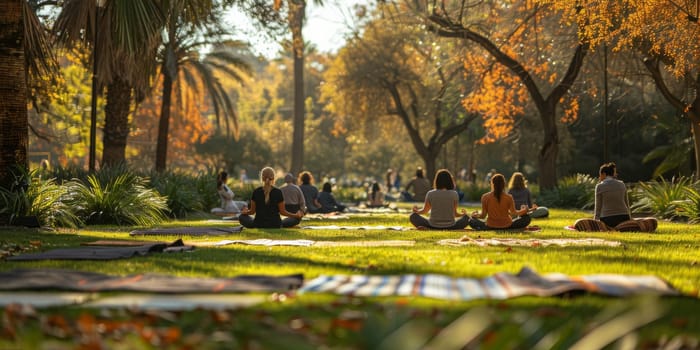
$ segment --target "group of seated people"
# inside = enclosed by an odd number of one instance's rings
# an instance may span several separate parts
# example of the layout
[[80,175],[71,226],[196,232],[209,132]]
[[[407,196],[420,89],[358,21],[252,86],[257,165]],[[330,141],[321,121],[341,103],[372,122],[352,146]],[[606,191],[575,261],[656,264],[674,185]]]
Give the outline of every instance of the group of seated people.
[[[313,184],[313,178],[310,172],[306,171],[301,173],[299,177],[302,185],[296,185],[294,176],[290,173],[285,175],[285,185],[279,188],[274,186],[275,176],[275,170],[269,167],[264,167],[260,173],[260,179],[263,185],[253,190],[249,206],[244,202],[237,204],[233,200],[234,194],[225,183],[227,176],[225,172],[219,174],[218,192],[222,202],[221,208],[212,208],[212,213],[217,214],[224,213],[238,215],[238,221],[246,228],[269,228],[292,227],[298,225],[305,213],[324,213],[343,212],[347,207],[338,202],[332,193],[332,184],[325,182],[320,192]],[[283,220],[279,215],[286,216]]]
[[[519,172],[513,174],[506,189],[506,180],[502,174],[494,173],[490,180],[491,190],[481,196],[481,209],[469,214],[464,209],[459,210],[459,199],[453,175],[446,169],[441,169],[436,172],[432,185],[426,180],[420,167],[414,179],[407,185],[406,190],[413,186],[414,194],[404,193],[405,198],[423,202],[422,207],[414,206],[409,220],[417,229],[463,229],[468,226],[475,230],[525,229],[530,223],[532,218],[548,217],[549,210],[534,203],[523,174]],[[226,176],[223,172],[219,179],[219,193],[222,199],[222,210],[232,209],[238,211],[240,224],[249,228],[269,228],[292,227],[298,225],[305,213],[321,213],[342,212],[347,208],[335,200],[330,183],[324,183],[321,192],[314,186],[312,174],[306,171],[299,175],[300,185],[296,185],[294,176],[290,174],[285,175],[285,185],[280,188],[274,186],[275,170],[267,166],[260,173],[262,185],[253,191],[249,206],[241,206],[232,201],[233,193],[225,184]],[[574,225],[575,229],[581,231],[603,231],[615,229],[622,231],[655,231],[657,222],[654,218],[632,219],[624,183],[616,178],[616,168],[614,163],[606,163],[600,167],[599,176],[600,181],[596,186],[594,217],[590,219],[578,219]],[[368,195],[368,206],[384,206],[384,195],[378,183],[374,182]]]

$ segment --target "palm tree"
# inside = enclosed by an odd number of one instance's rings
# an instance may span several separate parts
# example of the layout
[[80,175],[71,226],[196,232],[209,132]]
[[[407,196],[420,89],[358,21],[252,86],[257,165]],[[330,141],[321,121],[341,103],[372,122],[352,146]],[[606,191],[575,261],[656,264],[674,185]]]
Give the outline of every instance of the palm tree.
[[0,0],[0,75],[4,81],[0,85],[0,144],[0,186],[11,184],[12,176],[12,169],[16,167],[27,169],[28,127],[27,103],[30,96],[29,89],[30,84],[38,82],[37,76],[52,79],[57,73],[57,64],[48,44],[49,40],[46,31],[36,15],[35,9],[25,0]]
[[[287,0],[287,23],[292,34],[292,43],[293,57],[294,101],[292,151],[292,160],[290,169],[293,173],[297,173],[301,171],[303,167],[304,145],[304,100],[305,98],[303,86],[304,74],[304,41],[302,31],[304,25],[307,0]],[[282,5],[282,0],[275,0],[273,6],[275,10],[279,10]],[[314,4],[323,5],[323,0],[314,0]]]
[[105,125],[103,131],[103,149],[102,166],[124,163],[126,142],[129,131],[129,116],[133,102],[141,100],[150,88],[150,78],[155,70],[157,48],[164,18],[156,0],[106,0],[104,8],[98,7],[96,0],[66,0],[54,26],[54,30],[60,42],[68,47],[82,44],[91,46],[96,57],[95,69],[99,96],[106,85]]
[[24,61],[22,6],[24,2],[15,0],[1,0],[0,5],[0,43],[4,43],[0,49],[0,75],[5,80],[0,86],[0,97],[4,100],[0,105],[0,178],[2,185],[10,183],[10,168],[17,165],[26,168],[27,160],[28,127],[26,89],[26,73]]
[[[167,150],[173,85],[178,84],[182,88],[196,89],[196,81],[200,81],[207,91],[214,109],[218,127],[222,118],[225,122],[227,134],[231,130],[229,121],[233,121],[233,130],[237,138],[238,130],[238,124],[232,101],[219,80],[214,74],[215,70],[220,72],[237,81],[242,81],[241,73],[249,73],[251,69],[248,64],[241,60],[232,50],[243,46],[240,42],[232,41],[227,41],[220,43],[227,33],[220,28],[217,15],[201,21],[192,22],[193,18],[186,18],[182,13],[182,6],[176,1],[172,1],[167,12],[167,24],[162,48],[159,56],[161,64],[160,73],[163,82],[161,112],[159,122],[156,152],[155,171],[162,172],[166,169]],[[200,51],[205,48],[219,42],[213,49],[204,59],[200,59]]]

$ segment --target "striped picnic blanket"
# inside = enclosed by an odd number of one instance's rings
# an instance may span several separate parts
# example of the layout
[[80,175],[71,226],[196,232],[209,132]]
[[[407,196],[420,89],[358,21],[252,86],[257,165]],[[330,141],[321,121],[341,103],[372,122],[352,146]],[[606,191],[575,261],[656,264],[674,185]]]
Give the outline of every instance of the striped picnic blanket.
[[554,274],[540,275],[530,268],[523,268],[518,274],[500,273],[484,278],[458,278],[436,274],[418,275],[413,274],[407,275],[380,276],[364,275],[322,275],[304,284],[298,293],[313,292],[321,292],[360,296],[419,296],[450,300],[505,299],[529,295],[547,297],[572,292],[587,292],[613,296],[623,296],[641,294],[678,295],[679,292],[662,279],[654,276],[639,276],[612,274],[601,274],[577,276],[569,276],[562,274]]
[[443,239],[438,241],[438,244],[443,245],[461,246],[462,245],[493,246],[512,246],[535,247],[546,247],[552,245],[563,247],[568,246],[600,246],[621,247],[622,243],[618,241],[613,241],[594,238],[572,239],[563,238],[553,239],[527,239],[505,238],[478,238],[474,239],[465,237],[461,239]]

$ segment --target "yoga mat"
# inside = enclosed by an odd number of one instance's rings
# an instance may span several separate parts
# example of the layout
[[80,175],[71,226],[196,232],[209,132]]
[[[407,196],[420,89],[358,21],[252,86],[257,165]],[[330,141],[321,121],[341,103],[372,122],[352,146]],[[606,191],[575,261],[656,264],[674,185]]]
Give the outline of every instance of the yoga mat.
[[310,225],[308,226],[301,226],[302,229],[313,229],[336,230],[383,230],[404,231],[409,230],[412,228],[401,226],[380,226],[382,225],[374,226],[370,225],[358,226],[350,226],[328,225]]
[[243,228],[242,226],[235,226],[231,227],[187,227],[165,228],[159,228],[130,231],[130,236],[162,235],[185,235],[196,236],[219,235],[227,235],[241,232]]
[[23,254],[6,258],[9,261],[25,261],[48,260],[108,260],[129,258],[137,256],[143,256],[154,252],[163,253],[167,253],[189,251],[195,248],[190,245],[184,245],[183,241],[179,239],[171,243],[154,243],[137,246],[94,246],[56,249],[43,252]]
[[97,308],[136,308],[144,310],[159,310],[178,311],[199,309],[216,310],[233,309],[252,306],[265,301],[265,295],[233,294],[181,294],[175,295],[167,294],[133,293],[111,296],[101,296],[95,293],[55,292],[0,292],[0,306],[17,305],[29,305],[35,308],[41,308],[61,306],[78,306]]
[[264,246],[300,246],[307,247],[313,245],[315,241],[309,240],[304,240],[300,239],[296,240],[283,240],[261,239],[257,239],[253,240],[224,240],[214,243],[213,246],[221,246],[233,244],[257,245]]
[[105,308],[118,308],[122,307],[149,310],[184,311],[197,309],[216,310],[236,309],[253,306],[265,301],[265,295],[231,294],[183,294],[177,295],[147,294],[141,293],[139,294],[129,294],[100,298],[90,301],[83,305],[84,307]]
[[523,268],[518,274],[498,273],[486,278],[458,278],[435,274],[379,276],[369,275],[323,275],[307,282],[298,293],[320,292],[360,296],[419,296],[450,300],[505,299],[528,295],[545,297],[571,292],[587,292],[619,297],[640,294],[678,295],[680,293],[662,279],[654,276],[638,276],[607,274],[576,276],[571,277],[561,274],[540,275],[528,268]]
[[618,241],[612,241],[601,239],[590,238],[578,239],[525,239],[503,238],[494,238],[490,239],[484,238],[473,239],[469,238],[463,239],[443,239],[438,241],[438,244],[442,245],[461,246],[466,245],[489,246],[511,246],[534,247],[546,247],[552,245],[563,247],[570,246],[600,246],[619,247],[623,244]]
[[153,274],[141,274],[125,276],[114,276],[91,272],[59,269],[16,269],[8,272],[0,272],[0,290],[58,290],[92,292],[113,291],[128,291],[168,293],[209,293],[286,291],[298,288],[303,284],[303,274],[297,274],[284,276],[244,275],[228,278],[211,278],[181,277]]

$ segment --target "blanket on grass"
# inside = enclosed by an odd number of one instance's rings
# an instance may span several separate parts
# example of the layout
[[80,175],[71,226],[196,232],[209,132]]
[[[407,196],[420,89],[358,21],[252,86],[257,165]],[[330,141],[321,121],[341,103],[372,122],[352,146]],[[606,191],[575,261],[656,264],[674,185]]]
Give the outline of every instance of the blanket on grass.
[[332,212],[334,213],[329,213],[322,214],[320,213],[304,215],[303,220],[332,220],[347,219],[351,218],[347,215],[342,214],[337,212]]
[[189,251],[195,248],[191,245],[185,245],[181,239],[179,239],[171,243],[158,242],[137,246],[94,246],[56,249],[43,252],[23,254],[7,258],[8,261],[24,261],[47,260],[108,260],[129,258],[137,256],[143,256],[152,253],[167,253]]
[[435,274],[379,276],[363,275],[323,275],[307,282],[298,292],[321,292],[360,296],[419,296],[450,300],[505,299],[523,296],[552,296],[575,292],[586,292],[619,297],[640,294],[679,295],[678,291],[663,280],[655,276],[637,276],[614,274],[602,274],[575,276],[569,276],[562,274],[553,274],[541,275],[528,268],[523,268],[518,274],[498,273],[485,278],[458,278]]
[[182,277],[154,274],[140,274],[125,276],[116,276],[84,271],[57,269],[17,269],[0,273],[0,290],[59,290],[93,292],[116,291],[129,291],[163,293],[214,293],[237,292],[283,292],[299,288],[303,282],[303,274],[296,274],[284,276],[244,275],[228,278],[210,278]]
[[328,225],[309,225],[305,226],[301,226],[302,229],[313,229],[336,230],[382,230],[405,231],[412,228],[401,226],[390,226],[374,225],[352,226]]
[[301,246],[306,247],[310,246],[319,247],[332,247],[355,246],[371,247],[388,246],[411,246],[415,245],[415,241],[397,240],[362,241],[318,241],[298,239],[299,240],[283,240],[261,239],[257,239],[253,240],[224,240],[210,244],[206,243],[200,245],[213,246],[221,246],[233,244],[259,245],[264,246]]
[[612,241],[601,239],[592,238],[576,239],[525,239],[503,238],[481,238],[473,239],[468,237],[464,237],[460,239],[443,239],[437,242],[441,245],[459,246],[464,245],[491,246],[512,246],[535,247],[546,247],[552,245],[563,247],[570,246],[601,246],[618,247],[623,245],[618,241]]
[[83,292],[30,291],[10,291],[8,292],[0,292],[0,306],[5,307],[12,305],[30,305],[35,308],[40,308],[78,305],[95,308],[122,308],[148,310],[161,310],[176,311],[202,309],[207,310],[227,310],[248,307],[264,302],[267,298],[263,295],[245,294],[208,294],[198,293],[176,294],[132,293],[114,295]]
[[307,247],[313,245],[315,242],[311,240],[305,240],[301,239],[293,240],[284,240],[262,239],[257,239],[253,240],[224,240],[214,243],[213,246],[222,246],[234,244],[256,245],[265,246],[300,246]]
[[235,233],[239,233],[243,230],[243,226],[235,226],[231,227],[186,227],[164,228],[159,228],[130,231],[130,236],[163,235],[177,235],[181,236],[185,235],[192,236],[226,235]]

